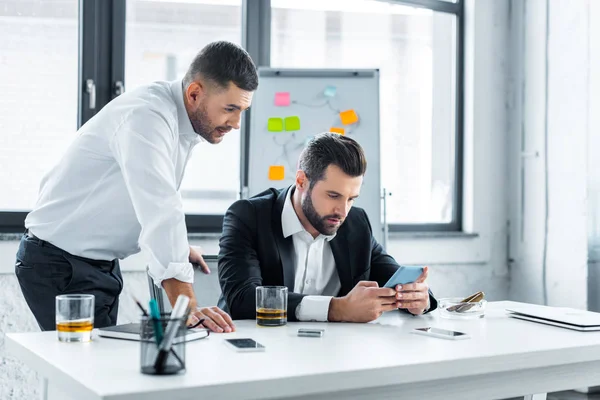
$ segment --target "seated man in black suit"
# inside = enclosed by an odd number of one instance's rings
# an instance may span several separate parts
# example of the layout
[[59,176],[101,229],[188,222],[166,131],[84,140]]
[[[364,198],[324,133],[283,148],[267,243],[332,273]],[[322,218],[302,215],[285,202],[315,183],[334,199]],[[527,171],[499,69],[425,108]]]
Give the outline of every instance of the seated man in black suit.
[[295,184],[283,190],[270,189],[250,199],[237,201],[227,211],[224,218],[218,265],[219,278],[223,294],[219,306],[227,307],[233,319],[255,319],[256,287],[264,285],[288,286],[288,320],[293,321],[333,321],[368,322],[376,319],[385,311],[403,309],[415,315],[419,315],[437,308],[437,302],[429,291],[426,281],[428,271],[427,267],[415,283],[389,288],[382,287],[400,266],[385,252],[373,236],[369,220],[364,210],[352,206],[359,194],[366,169],[365,155],[359,144],[351,138],[331,133],[324,133],[314,137],[301,154]]

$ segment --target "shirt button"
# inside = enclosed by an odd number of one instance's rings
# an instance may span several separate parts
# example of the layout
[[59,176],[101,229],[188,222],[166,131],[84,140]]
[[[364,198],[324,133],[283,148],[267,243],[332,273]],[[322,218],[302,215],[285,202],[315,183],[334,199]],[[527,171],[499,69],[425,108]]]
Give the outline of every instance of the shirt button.
[[308,285],[311,284],[312,281],[309,279],[308,281],[307,279],[305,283]]

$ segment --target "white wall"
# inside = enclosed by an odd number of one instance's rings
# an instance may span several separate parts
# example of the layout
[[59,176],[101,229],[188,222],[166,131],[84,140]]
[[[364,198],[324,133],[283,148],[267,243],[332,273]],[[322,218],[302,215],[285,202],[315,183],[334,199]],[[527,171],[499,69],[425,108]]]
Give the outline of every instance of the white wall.
[[[474,237],[461,237],[392,236],[388,242],[388,250],[401,264],[431,264],[429,284],[438,297],[465,296],[479,290],[485,291],[489,300],[507,299],[509,279],[507,264],[507,165],[506,158],[508,130],[506,98],[507,94],[509,2],[468,0],[466,5],[465,90],[465,177],[464,203],[465,231],[478,234]],[[33,398],[38,386],[37,376],[26,367],[14,368],[21,363],[5,356],[4,333],[34,331],[37,327],[23,300],[14,273],[14,258],[18,241],[0,241],[0,282],[3,292],[0,304],[0,398]],[[125,286],[121,299],[119,323],[136,320],[137,312],[130,298],[131,293],[142,300],[148,297],[143,261],[139,255],[126,260],[122,264]],[[218,249],[216,239],[191,242],[201,245],[208,254],[216,254]]]
[[513,0],[511,21],[513,61],[511,108],[511,122],[509,151],[510,173],[511,260],[511,278],[510,297],[515,300],[560,306],[587,308],[587,160],[590,106],[589,93],[589,28],[589,0]]

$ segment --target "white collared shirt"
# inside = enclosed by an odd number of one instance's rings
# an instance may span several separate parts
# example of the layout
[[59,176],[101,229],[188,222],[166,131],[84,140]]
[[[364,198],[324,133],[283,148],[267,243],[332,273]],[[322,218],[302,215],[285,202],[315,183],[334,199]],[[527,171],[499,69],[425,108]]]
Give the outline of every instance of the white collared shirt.
[[309,295],[304,297],[296,310],[296,318],[301,321],[327,321],[329,307],[332,297],[338,294],[341,285],[331,247],[329,242],[336,236],[319,235],[316,239],[304,229],[294,209],[291,198],[292,188],[289,187],[282,212],[282,230],[285,238],[292,236],[294,247],[294,259],[295,271],[294,292]]
[[193,129],[183,102],[182,80],[172,82],[156,82],[125,93],[112,101],[80,128],[75,139],[56,166],[46,174],[41,183],[38,200],[34,209],[26,218],[25,225],[33,234],[74,255],[99,260],[121,259],[143,250],[148,259],[149,272],[158,286],[163,279],[174,278],[186,282],[193,282],[193,269],[188,260],[189,247],[183,209],[179,189],[189,157],[194,146],[203,140]]

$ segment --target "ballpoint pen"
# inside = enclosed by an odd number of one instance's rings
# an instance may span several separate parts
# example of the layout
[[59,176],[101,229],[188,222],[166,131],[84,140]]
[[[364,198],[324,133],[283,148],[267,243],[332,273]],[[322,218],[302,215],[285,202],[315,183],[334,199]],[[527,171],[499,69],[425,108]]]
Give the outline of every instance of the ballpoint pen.
[[151,317],[153,321],[154,327],[154,332],[157,344],[159,346],[163,339],[163,333],[161,321],[161,316],[159,310],[158,305],[155,299],[151,299],[149,303],[149,308]]
[[132,297],[133,299],[136,304],[141,311],[142,313],[142,315],[147,317],[148,315],[147,311],[146,311],[138,300],[133,295]]

